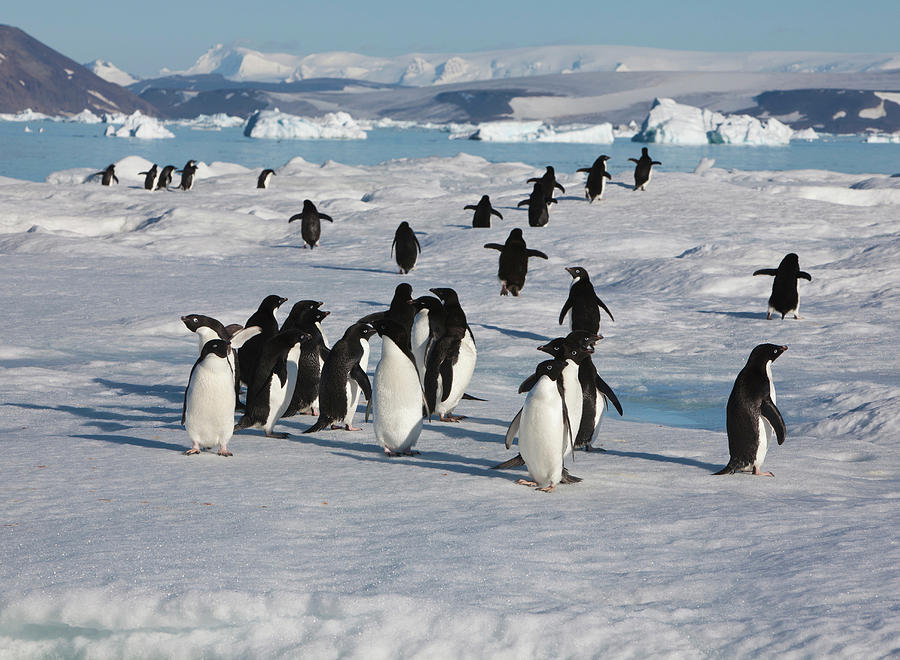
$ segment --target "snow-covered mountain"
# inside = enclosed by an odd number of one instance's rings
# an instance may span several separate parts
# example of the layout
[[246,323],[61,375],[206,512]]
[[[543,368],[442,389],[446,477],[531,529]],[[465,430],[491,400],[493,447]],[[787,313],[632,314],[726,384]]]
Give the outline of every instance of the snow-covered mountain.
[[105,60],[97,59],[91,62],[82,65],[94,74],[107,81],[124,87],[132,84],[138,81],[138,79],[117,67],[112,62]]
[[210,49],[185,71],[163,71],[164,74],[196,75],[201,74],[219,74],[234,81],[291,81],[310,78],[350,78],[376,82],[420,86],[512,78],[561,73],[616,71],[688,71],[701,72],[724,71],[770,73],[849,73],[883,71],[900,69],[900,53],[839,53],[791,51],[729,52],[680,51],[641,47],[605,45],[583,46],[550,46],[456,54],[412,53],[394,57],[377,57],[347,52],[329,52],[301,56],[282,53],[265,53],[244,47],[218,44]]

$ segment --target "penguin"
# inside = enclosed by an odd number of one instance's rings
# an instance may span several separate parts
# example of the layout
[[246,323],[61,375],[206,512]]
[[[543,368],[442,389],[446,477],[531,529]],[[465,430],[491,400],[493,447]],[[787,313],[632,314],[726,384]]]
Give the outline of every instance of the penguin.
[[521,228],[516,228],[511,231],[504,245],[493,243],[487,243],[482,247],[500,251],[498,276],[502,285],[500,295],[505,296],[510,294],[516,298],[524,286],[527,271],[528,257],[534,257],[548,259],[546,254],[538,250],[528,249]]
[[168,190],[169,186],[171,185],[173,172],[176,170],[175,166],[170,165],[166,165],[160,173],[156,187],[156,190]]
[[305,243],[304,248],[308,246],[312,250],[318,243],[321,232],[320,220],[326,220],[333,223],[333,219],[328,215],[319,212],[311,200],[306,199],[303,203],[303,208],[301,212],[290,217],[288,221],[290,223],[296,220],[301,220],[301,235]]
[[246,342],[238,352],[239,370],[239,375],[249,391],[253,385],[252,380],[255,375],[257,364],[266,342],[277,333],[279,329],[275,314],[278,309],[287,299],[276,295],[268,295],[260,304],[258,308],[247,320],[244,327],[257,326],[262,330],[259,335]]
[[105,170],[92,174],[91,178],[99,176],[101,177],[101,184],[108,187],[112,182],[119,183],[119,181],[115,173],[115,164],[110,164]]
[[159,175],[157,164],[153,164],[149,170],[137,173],[140,175],[145,175],[144,188],[152,191],[156,185]]
[[646,186],[649,182],[651,177],[653,165],[661,165],[662,163],[658,161],[652,160],[648,153],[648,147],[643,147],[640,159],[631,158],[627,159],[635,163],[634,178],[635,184],[633,190],[646,190]]
[[776,405],[776,396],[770,366],[788,347],[771,344],[760,344],[753,349],[744,368],[738,374],[726,406],[726,426],[730,457],[728,464],[714,475],[733,474],[740,471],[749,471],[758,476],[775,476],[772,472],[760,472],[761,467],[774,434],[779,445],[784,444],[786,429],[782,416]]
[[[611,403],[621,417],[623,413],[623,409],[617,397],[611,388],[600,376],[593,361],[591,356],[581,362],[578,368],[578,380],[581,386],[582,394],[582,413],[574,441],[574,449],[582,448],[586,453],[592,450],[592,443],[596,440],[603,414]],[[596,336],[595,342],[601,340],[603,336]],[[577,422],[573,419],[573,424]]]
[[377,442],[388,456],[412,455],[420,453],[413,450],[422,430],[423,418],[428,412],[424,407],[424,394],[407,334],[401,325],[387,318],[374,320],[374,328],[382,338],[383,344],[381,357],[376,368],[372,393],[372,406],[374,430]]
[[248,387],[245,412],[234,428],[237,430],[254,427],[263,427],[266,436],[272,438],[287,439],[288,433],[275,433],[272,428],[282,417],[289,405],[297,379],[301,346],[303,342],[309,339],[310,335],[296,328],[293,328],[276,334],[265,342],[256,367],[256,371],[252,378],[252,385]]
[[773,312],[780,312],[782,320],[788,313],[792,313],[795,319],[800,319],[799,308],[798,279],[813,280],[807,272],[800,270],[798,254],[789,252],[782,260],[777,269],[760,269],[754,272],[753,275],[767,275],[774,276],[772,291],[768,303],[767,320],[771,320]]
[[534,487],[544,492],[552,492],[558,483],[574,483],[582,480],[567,473],[563,465],[565,457],[572,449],[572,428],[564,394],[563,375],[566,365],[564,361],[552,359],[538,363],[534,373],[519,386],[519,393],[528,392],[522,409],[517,417],[518,423],[515,433],[506,432],[506,448],[510,449],[513,436],[518,434],[518,443],[521,457],[532,479],[520,479],[515,483]]
[[332,429],[342,428],[336,422],[342,422],[344,430],[357,431],[361,429],[352,427],[352,419],[359,393],[351,385],[352,380],[363,393],[371,404],[372,390],[367,376],[360,364],[364,357],[367,363],[369,350],[368,339],[376,332],[369,323],[357,322],[347,329],[341,339],[335,342],[322,368],[319,391],[319,416],[316,422],[303,433],[311,433],[323,430],[330,424]]
[[321,302],[306,300],[296,303],[282,325],[281,330],[296,328],[309,334],[310,338],[301,344],[298,378],[288,409],[284,412],[285,417],[308,413],[318,418],[318,396],[322,366],[330,350],[325,346],[323,336],[320,330],[320,322],[331,313],[320,309]]
[[215,318],[199,314],[190,314],[181,317],[181,320],[188,329],[198,335],[200,352],[208,341],[220,339],[229,343],[230,352],[228,358],[234,377],[235,396],[239,396],[240,386],[239,364],[236,357],[236,352],[246,341],[260,333],[261,329],[257,326],[251,326],[247,328],[234,324],[227,327]]
[[491,228],[491,215],[495,215],[502,220],[503,218],[502,214],[493,208],[488,195],[483,195],[477,205],[468,205],[464,206],[464,210],[473,210],[474,212],[472,223],[472,227],[477,228]]
[[176,170],[176,172],[181,174],[181,180],[178,188],[184,191],[187,191],[192,189],[194,182],[195,175],[197,171],[196,160],[189,160],[181,170]]
[[526,183],[539,183],[542,191],[544,200],[549,204],[553,196],[555,188],[559,188],[562,193],[565,193],[565,188],[556,181],[555,172],[553,166],[546,166],[546,171],[542,176],[528,179]]
[[412,300],[412,288],[410,284],[404,282],[397,285],[391,302],[388,310],[367,315],[360,319],[361,322],[371,323],[380,318],[389,318],[401,324],[408,335],[411,331],[416,311],[415,307],[410,304]]
[[220,339],[214,339],[205,343],[198,358],[192,368],[187,386],[185,390],[181,423],[185,428],[193,445],[184,454],[189,455],[199,454],[201,449],[217,447],[219,456],[232,456],[226,445],[233,435],[235,400],[233,372],[228,360],[231,350],[229,343]]
[[257,189],[266,189],[271,181],[271,177],[276,175],[275,171],[271,169],[264,169],[260,174],[258,178],[257,185]]
[[394,249],[396,246],[396,261],[400,269],[400,274],[406,274],[414,268],[417,260],[417,256],[421,251],[421,246],[408,222],[404,221],[397,227],[391,248],[391,254],[394,255]]
[[605,179],[613,180],[606,168],[606,162],[610,157],[606,155],[600,155],[594,162],[590,168],[581,168],[575,171],[580,172],[588,173],[588,177],[585,184],[585,196],[591,204],[596,199],[602,200],[602,196],[605,188]]
[[529,198],[518,203],[517,207],[528,205],[528,216],[529,226],[538,227],[542,227],[547,225],[549,221],[549,212],[550,204],[558,202],[552,196],[549,200],[545,197],[540,183],[535,183],[531,194]]
[[610,319],[614,321],[613,315],[596,293],[587,272],[582,266],[566,267],[573,279],[568,296],[560,312],[558,324],[562,326],[565,315],[571,310],[570,321],[572,331],[581,330],[597,336],[600,331],[600,311],[601,307],[609,315]]
[[427,406],[429,413],[438,413],[440,421],[457,422],[465,417],[450,414],[462,398],[473,374],[477,358],[477,352],[474,338],[467,322],[466,316],[460,305],[456,291],[450,288],[433,288],[429,290],[443,302],[445,317],[445,334],[434,343],[427,358],[424,386]]
[[435,342],[444,336],[446,330],[445,325],[445,315],[442,303],[439,299],[433,296],[423,296],[409,301],[416,311],[411,331],[411,348],[423,388],[428,353]]

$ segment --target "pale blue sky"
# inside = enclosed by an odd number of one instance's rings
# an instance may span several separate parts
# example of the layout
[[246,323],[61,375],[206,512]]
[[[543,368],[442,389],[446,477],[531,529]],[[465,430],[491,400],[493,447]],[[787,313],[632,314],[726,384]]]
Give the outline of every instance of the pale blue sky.
[[333,0],[318,2],[279,0],[166,2],[159,0],[123,3],[31,1],[5,3],[0,22],[19,27],[44,43],[81,63],[101,57],[140,77],[156,75],[161,68],[186,69],[214,43],[235,43],[264,51],[303,54],[341,49],[373,55],[397,55],[409,52],[462,52],[557,44],[617,44],[706,51],[795,50],[858,52],[900,52],[900,0],[870,0],[855,3],[844,0],[747,0],[743,3],[663,0],[532,2],[504,0],[437,2]]

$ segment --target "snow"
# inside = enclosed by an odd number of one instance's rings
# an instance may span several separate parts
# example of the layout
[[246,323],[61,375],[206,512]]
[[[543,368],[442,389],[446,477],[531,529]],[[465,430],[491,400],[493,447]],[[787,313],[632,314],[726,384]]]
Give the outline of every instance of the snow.
[[128,73],[123,71],[114,65],[112,62],[100,59],[84,64],[84,67],[106,81],[125,87],[138,81],[138,79]]
[[[143,115],[139,110],[131,114],[123,117],[109,117],[105,120],[111,125],[106,128],[106,135],[112,137],[132,137],[146,139],[175,138],[174,134],[163,126],[157,118]],[[122,126],[116,129],[112,122],[119,123],[120,121],[124,122]]]
[[275,110],[258,110],[248,119],[244,128],[244,136],[261,139],[366,139],[366,133],[356,121],[346,112],[327,113],[323,116],[314,118],[293,115]]
[[[48,183],[0,180],[0,391],[3,437],[0,530],[0,657],[759,657],[881,657],[895,654],[900,630],[900,554],[894,529],[900,486],[900,365],[896,349],[900,335],[900,190],[894,177],[820,171],[728,172],[707,161],[697,174],[659,171],[644,193],[630,191],[631,163],[610,161],[612,179],[602,201],[588,205],[578,192],[585,175],[557,170],[560,182],[576,194],[559,194],[547,228],[524,228],[529,246],[550,256],[532,263],[520,298],[500,297],[496,254],[481,247],[526,224],[526,211],[513,208],[544,169],[462,155],[453,158],[401,159],[373,166],[321,165],[296,158],[278,169],[278,187],[256,190],[257,170],[226,163],[203,164],[193,191],[146,192],[137,173],[148,161],[133,156],[115,163],[121,185],[102,188],[59,173]],[[376,445],[371,422],[359,432],[302,433],[312,418],[292,418],[277,425],[288,441],[242,431],[228,444],[235,457],[181,455],[190,444],[180,422],[184,390],[198,346],[178,317],[196,311],[241,324],[270,292],[294,301],[313,297],[332,313],[322,324],[332,342],[357,318],[386,306],[398,282],[410,281],[417,296],[438,285],[456,288],[478,344],[478,363],[468,391],[488,401],[464,401],[461,424],[426,423],[414,458],[388,459]],[[617,321],[604,321],[594,363],[624,404],[625,418],[607,412],[598,438],[607,453],[578,454],[569,469],[585,481],[546,494],[514,484],[524,472],[487,469],[507,457],[502,435],[524,399],[515,390],[542,357],[535,346],[566,331],[556,321],[571,280],[563,267],[582,264]],[[770,451],[765,464],[777,477],[710,476],[728,460],[723,406],[752,346],[767,340],[790,348],[772,367],[788,440]],[[751,276],[757,268],[773,267],[791,250],[814,279],[800,282],[801,320],[765,321],[771,278]],[[331,217],[316,251],[302,250],[299,228],[286,222],[306,197]],[[389,255],[393,232],[404,219],[418,232],[422,250],[416,270],[401,278]],[[505,218],[476,231],[464,207],[486,192]],[[370,379],[378,361],[381,343],[373,338]],[[865,209],[848,203],[868,195]],[[84,163],[89,173],[108,163]]]
[[900,133],[894,133],[892,134],[871,134],[867,135],[864,141],[868,143],[900,143]]
[[614,131],[611,123],[588,126],[561,126],[555,127],[540,121],[495,121],[478,124],[474,131],[469,130],[459,133],[451,134],[451,138],[462,138],[498,142],[549,142],[611,144],[614,140]]
[[762,120],[746,115],[727,115],[707,109],[678,103],[670,98],[657,98],[634,140],[643,142],[688,145],[700,145],[708,143],[750,145],[788,145],[794,130],[774,118]]

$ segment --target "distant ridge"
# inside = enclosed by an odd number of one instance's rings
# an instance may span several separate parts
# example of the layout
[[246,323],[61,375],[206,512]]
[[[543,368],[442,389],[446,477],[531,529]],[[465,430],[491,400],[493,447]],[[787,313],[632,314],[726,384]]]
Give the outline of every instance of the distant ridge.
[[126,89],[102,79],[78,63],[50,48],[16,27],[0,24],[0,113],[16,113],[27,109],[53,116],[76,114],[86,109],[98,115],[115,112],[130,114],[137,110],[147,115],[159,116],[158,110]]

